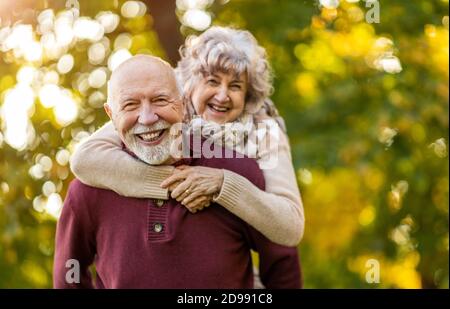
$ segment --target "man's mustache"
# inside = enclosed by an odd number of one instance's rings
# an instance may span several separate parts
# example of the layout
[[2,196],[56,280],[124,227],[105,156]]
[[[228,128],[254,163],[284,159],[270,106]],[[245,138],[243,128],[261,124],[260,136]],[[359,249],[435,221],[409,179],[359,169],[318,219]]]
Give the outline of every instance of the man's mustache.
[[133,134],[139,134],[150,133],[150,132],[162,130],[167,129],[171,127],[171,124],[163,120],[161,120],[156,123],[150,126],[146,126],[141,124],[137,124],[129,131]]

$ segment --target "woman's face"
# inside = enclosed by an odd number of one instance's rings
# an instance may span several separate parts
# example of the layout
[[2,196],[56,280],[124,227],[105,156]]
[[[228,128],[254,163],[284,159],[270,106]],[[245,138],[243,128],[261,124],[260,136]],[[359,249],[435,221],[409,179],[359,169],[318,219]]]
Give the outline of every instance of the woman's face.
[[245,72],[237,76],[232,72],[228,73],[220,72],[204,76],[194,89],[192,93],[191,99],[197,114],[207,121],[213,121],[220,124],[235,121],[242,113],[244,109],[246,93],[247,93],[247,78]]

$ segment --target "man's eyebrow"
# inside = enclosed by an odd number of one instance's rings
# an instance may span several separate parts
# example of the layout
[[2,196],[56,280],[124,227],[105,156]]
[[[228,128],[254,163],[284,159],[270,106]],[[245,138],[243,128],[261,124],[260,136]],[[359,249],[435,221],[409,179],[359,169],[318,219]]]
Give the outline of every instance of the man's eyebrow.
[[119,95],[119,101],[122,102],[129,100],[132,100],[137,99],[131,94],[123,94]]
[[171,92],[162,91],[160,92],[159,92],[152,96],[152,100],[155,99],[164,97],[162,98],[173,98],[173,94],[169,93]]
[[170,96],[168,93],[164,92],[159,92],[161,93],[156,93],[153,97],[157,98],[156,97],[166,96]]

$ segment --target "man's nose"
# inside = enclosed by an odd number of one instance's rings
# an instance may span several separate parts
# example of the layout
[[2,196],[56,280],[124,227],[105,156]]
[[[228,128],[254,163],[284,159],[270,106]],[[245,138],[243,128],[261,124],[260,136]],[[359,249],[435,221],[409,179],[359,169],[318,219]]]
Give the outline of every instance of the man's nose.
[[155,123],[159,120],[159,116],[155,113],[153,107],[150,106],[150,104],[144,104],[140,110],[140,112],[138,122],[143,125],[149,126],[154,124]]
[[227,102],[229,101],[228,90],[229,89],[225,86],[221,86],[217,91],[217,92],[215,96],[216,100],[222,103]]

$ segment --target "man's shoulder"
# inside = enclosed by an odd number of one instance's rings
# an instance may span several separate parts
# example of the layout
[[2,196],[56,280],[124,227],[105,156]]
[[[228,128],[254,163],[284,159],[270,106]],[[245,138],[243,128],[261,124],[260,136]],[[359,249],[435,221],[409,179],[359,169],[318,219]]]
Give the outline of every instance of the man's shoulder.
[[98,188],[87,185],[81,182],[79,179],[75,178],[70,182],[67,194],[65,199],[70,199],[78,202],[82,202],[83,204],[90,203],[94,203],[99,202],[103,198],[109,195],[115,195],[116,193],[112,191]]
[[93,187],[87,185],[81,182],[79,179],[75,178],[70,182],[68,192],[73,194],[82,195],[91,193],[95,193],[100,189]]

